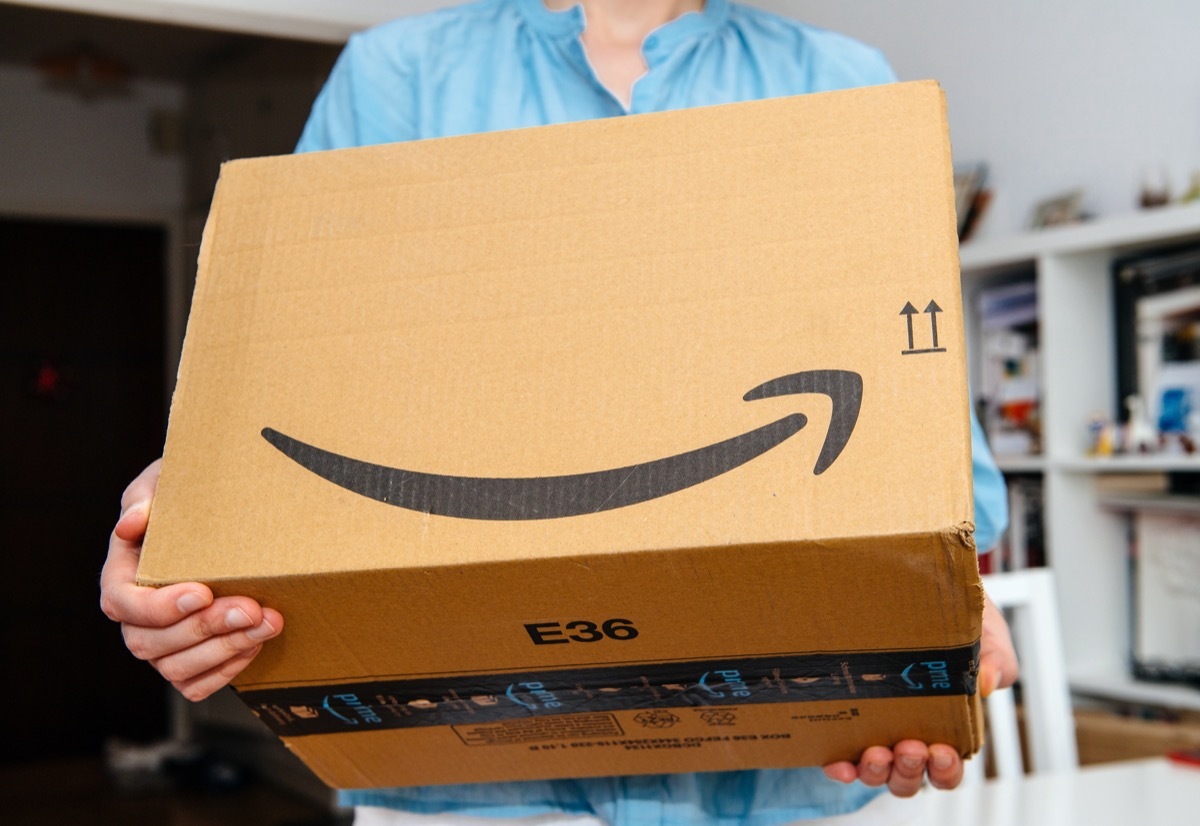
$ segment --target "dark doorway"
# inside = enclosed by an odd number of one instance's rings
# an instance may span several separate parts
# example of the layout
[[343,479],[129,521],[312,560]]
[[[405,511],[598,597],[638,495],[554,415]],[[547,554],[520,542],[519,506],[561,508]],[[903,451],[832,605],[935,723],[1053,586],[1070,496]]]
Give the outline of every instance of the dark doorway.
[[106,739],[153,740],[167,734],[167,691],[155,672],[126,653],[118,628],[99,613],[98,578],[123,487],[161,451],[165,431],[164,318],[165,229],[155,226],[0,218],[0,469],[0,523],[4,540],[0,558],[0,645],[7,666],[0,687],[0,763],[99,753]]

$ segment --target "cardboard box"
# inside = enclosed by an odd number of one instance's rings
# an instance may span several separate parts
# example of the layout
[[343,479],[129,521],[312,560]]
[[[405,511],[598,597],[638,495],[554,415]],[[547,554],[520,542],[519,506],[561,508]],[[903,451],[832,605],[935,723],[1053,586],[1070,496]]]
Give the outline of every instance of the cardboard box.
[[200,579],[220,594],[248,594],[283,612],[288,627],[237,680],[238,693],[328,784],[348,787],[793,766],[856,758],[864,747],[914,737],[976,751],[982,734],[974,688],[983,605],[972,533],[969,425],[951,166],[942,92],[934,83],[916,83],[576,124],[225,164],[210,215],[158,490],[138,578],[149,585]]

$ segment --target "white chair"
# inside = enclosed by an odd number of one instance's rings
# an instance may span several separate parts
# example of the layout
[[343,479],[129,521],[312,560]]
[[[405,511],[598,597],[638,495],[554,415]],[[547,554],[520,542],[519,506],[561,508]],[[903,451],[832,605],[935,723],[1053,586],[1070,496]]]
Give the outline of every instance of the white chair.
[[984,752],[967,762],[966,782],[981,782],[985,773],[985,752],[989,757],[995,776],[999,778],[1014,777],[1026,773],[1072,770],[1078,767],[1078,756],[1064,656],[1054,577],[1051,569],[1034,568],[982,576],[985,590],[992,600],[1008,617],[1020,665],[1019,683],[1023,700],[1025,737],[1029,766],[1025,765],[1013,691],[1009,689],[996,691],[985,700],[988,737]]

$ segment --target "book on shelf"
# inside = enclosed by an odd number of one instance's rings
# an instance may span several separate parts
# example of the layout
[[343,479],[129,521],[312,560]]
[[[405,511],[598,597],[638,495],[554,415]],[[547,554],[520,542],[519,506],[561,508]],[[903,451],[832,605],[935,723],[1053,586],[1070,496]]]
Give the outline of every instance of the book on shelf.
[[980,557],[980,573],[998,573],[1042,566],[1046,563],[1045,556],[1043,515],[1043,487],[1041,478],[1034,476],[1014,476],[1007,479],[1009,514],[1009,525],[991,552]]
[[[1153,471],[1137,472],[1101,473],[1093,476],[1093,488],[1097,501],[1108,511],[1133,515],[1145,512],[1188,515],[1200,520],[1200,474],[1188,472]],[[1200,534],[1196,540],[1200,544]]]
[[1035,455],[1041,452],[1040,425],[1040,374],[1038,309],[1036,283],[1032,278],[1018,280],[980,290],[978,305],[981,330],[982,367],[979,391],[981,395],[981,419],[992,451],[997,457]]
[[1160,494],[1170,491],[1171,477],[1169,473],[1161,471],[1146,471],[1144,472],[1102,473],[1093,476],[1093,482],[1096,493],[1101,497],[1112,496]]

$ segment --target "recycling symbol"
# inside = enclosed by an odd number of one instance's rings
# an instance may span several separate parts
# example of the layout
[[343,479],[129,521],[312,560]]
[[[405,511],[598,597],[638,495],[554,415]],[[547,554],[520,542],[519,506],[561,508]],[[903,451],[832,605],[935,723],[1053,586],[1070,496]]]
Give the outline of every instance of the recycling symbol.
[[662,729],[671,727],[681,721],[676,715],[668,711],[662,710],[647,710],[638,713],[634,718],[635,721],[644,727],[651,728],[658,728]]
[[700,716],[709,726],[728,726],[736,724],[736,713],[728,710],[710,710],[703,712]]

